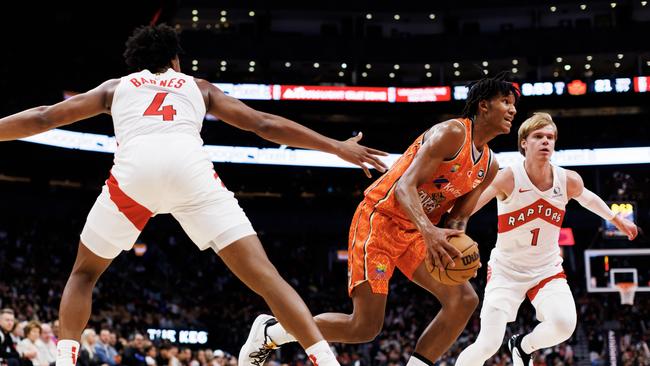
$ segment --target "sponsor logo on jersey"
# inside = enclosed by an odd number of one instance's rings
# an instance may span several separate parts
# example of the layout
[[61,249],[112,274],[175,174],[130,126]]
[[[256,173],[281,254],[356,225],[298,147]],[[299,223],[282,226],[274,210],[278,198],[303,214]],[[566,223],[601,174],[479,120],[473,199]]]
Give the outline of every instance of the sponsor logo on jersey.
[[433,184],[437,187],[435,188],[439,189],[441,188],[443,184],[449,183],[449,180],[443,176],[442,175],[435,179],[434,178]]
[[519,188],[519,193],[523,193],[528,192],[533,190],[531,189],[525,189]]
[[453,173],[457,172],[461,167],[461,164],[457,164],[457,163],[453,165],[450,171]]
[[460,189],[456,188],[452,183],[449,183],[443,187],[442,190],[442,191],[450,193],[455,197],[460,197],[463,193]]
[[430,195],[426,192],[421,189],[418,193],[424,211],[428,214],[440,206],[443,201],[447,198],[440,192],[436,192]]
[[372,276],[372,278],[377,279],[381,279],[385,278],[386,273],[387,269],[387,265],[384,263],[376,263],[374,272]]
[[478,172],[477,176],[479,177],[477,178],[483,178],[485,174],[485,171],[482,169],[481,168]]

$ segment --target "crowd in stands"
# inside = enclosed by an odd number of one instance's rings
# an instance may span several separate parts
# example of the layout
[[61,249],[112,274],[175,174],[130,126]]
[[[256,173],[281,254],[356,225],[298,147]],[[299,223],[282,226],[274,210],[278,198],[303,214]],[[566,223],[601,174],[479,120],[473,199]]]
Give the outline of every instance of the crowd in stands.
[[[199,252],[170,216],[152,218],[140,240],[144,252],[131,251],[118,256],[100,279],[94,292],[92,316],[82,336],[82,352],[78,361],[80,366],[213,366],[236,365],[238,352],[255,317],[268,309],[260,297],[254,294],[232,275],[212,251]],[[0,197],[10,210],[0,211],[0,309],[4,309],[0,318],[0,357],[2,366],[47,366],[53,363],[58,335],[58,309],[60,297],[76,254],[79,233],[96,192],[59,192],[53,196],[46,192],[40,197]],[[351,312],[351,302],[347,295],[346,261],[337,259],[335,250],[345,247],[346,227],[333,234],[323,222],[300,230],[274,230],[273,225],[255,225],[269,256],[280,272],[303,297],[314,314],[333,311]],[[604,297],[599,294],[578,294],[576,298],[580,330],[584,335],[590,354],[577,355],[578,332],[568,341],[551,349],[537,352],[535,366],[577,365],[579,361],[589,358],[592,366],[607,365],[608,329],[615,329],[620,355],[628,366],[650,365],[648,342],[650,335],[650,302],[645,294],[637,294],[635,306],[623,306],[613,297]],[[343,366],[404,366],[420,334],[437,312],[440,306],[435,298],[397,273],[391,285],[383,331],[373,342],[361,345],[333,344]],[[147,328],[207,329],[210,338],[207,345],[193,347],[148,339]],[[520,310],[517,322],[510,324],[502,348],[485,365],[512,365],[505,342],[511,334],[530,331],[536,324],[534,309],[526,302]],[[453,365],[460,351],[474,341],[481,325],[477,310],[459,339],[437,364]],[[310,364],[296,343],[279,349],[268,362],[273,366],[288,363],[299,366]],[[579,290],[584,278],[582,272],[568,268],[573,288]],[[484,267],[473,282],[481,297],[486,272]],[[478,231],[469,234],[480,242],[486,241]],[[483,235],[494,235],[494,231],[484,229]],[[286,226],[295,226],[293,221],[287,221]]]

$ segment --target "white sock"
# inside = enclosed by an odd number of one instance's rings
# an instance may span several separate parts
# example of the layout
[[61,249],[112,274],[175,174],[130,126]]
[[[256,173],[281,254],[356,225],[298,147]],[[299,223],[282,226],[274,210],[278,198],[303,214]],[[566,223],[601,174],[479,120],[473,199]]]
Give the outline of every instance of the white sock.
[[413,353],[410,357],[406,365],[407,366],[431,366],[434,364],[431,362],[423,356],[417,353]]
[[279,346],[291,342],[295,342],[297,341],[294,336],[287,332],[279,322],[267,328],[267,334],[275,344]]
[[57,347],[57,351],[56,366],[75,366],[77,361],[77,357],[80,349],[80,345],[77,341],[73,340],[66,339],[58,340]]
[[314,366],[340,366],[340,365],[326,340],[322,340],[305,349],[309,359]]

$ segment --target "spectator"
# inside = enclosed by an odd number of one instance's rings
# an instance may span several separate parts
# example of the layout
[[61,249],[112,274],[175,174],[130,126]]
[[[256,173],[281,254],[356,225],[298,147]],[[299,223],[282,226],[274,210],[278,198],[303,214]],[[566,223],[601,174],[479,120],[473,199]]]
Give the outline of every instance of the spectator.
[[15,320],[14,313],[12,309],[5,308],[5,309],[0,310],[0,358],[6,362],[8,366],[20,366],[21,364],[20,356],[11,337],[11,332],[15,326]]
[[171,356],[170,352],[171,350],[171,344],[167,342],[163,342],[160,346],[159,349],[158,356],[157,354],[156,362],[158,366],[170,366]]
[[40,336],[41,332],[41,326],[39,322],[35,321],[31,321],[26,324],[24,328],[24,334],[27,336],[19,342],[16,348],[23,358],[30,360],[34,366],[46,366],[49,364],[43,360],[39,360],[38,355],[38,349],[36,343]]
[[106,329],[102,329],[99,335],[99,339],[95,346],[95,351],[99,359],[102,364],[106,364],[110,366],[116,366],[116,357],[118,354],[115,348],[110,344],[111,338],[111,332]]
[[24,331],[24,327],[25,327],[27,323],[26,321],[18,322],[14,321],[14,327],[11,331],[10,335],[15,345],[17,345],[24,337],[25,336]]
[[147,366],[146,361],[146,355],[144,351],[144,335],[137,333],[135,333],[128,347],[124,349],[124,354],[122,364],[128,366]]
[[82,332],[80,345],[81,347],[78,358],[77,365],[80,366],[98,366],[103,365],[96,353],[96,334],[94,330],[89,328],[90,329],[86,329]]
[[213,352],[214,359],[213,357],[212,366],[225,366],[226,364],[226,360],[224,351],[220,349],[218,349]]
[[192,361],[192,350],[186,347],[184,347],[180,349],[180,350],[178,358],[182,366],[189,366],[191,361]]
[[52,323],[52,337],[55,344],[58,342],[60,326],[60,323],[58,319],[55,319]]
[[206,351],[202,349],[197,351],[196,358],[191,361],[190,366],[208,366]]
[[181,366],[181,364],[178,357],[179,351],[178,347],[172,345],[170,349],[170,359],[169,366]]
[[36,342],[36,346],[38,350],[38,358],[48,365],[55,363],[56,359],[56,346],[53,335],[52,329],[49,323],[42,323],[41,326],[41,331],[40,338]]
[[146,357],[145,359],[147,366],[157,366],[156,359],[156,353],[157,355],[156,348],[152,345],[147,345],[144,350]]

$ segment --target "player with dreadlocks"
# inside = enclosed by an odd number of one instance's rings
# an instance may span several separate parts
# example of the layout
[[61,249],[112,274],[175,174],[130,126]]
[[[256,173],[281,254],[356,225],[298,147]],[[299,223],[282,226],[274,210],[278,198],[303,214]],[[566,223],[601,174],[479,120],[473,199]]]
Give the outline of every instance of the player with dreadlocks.
[[[365,197],[356,210],[349,233],[348,266],[348,290],[353,302],[353,314],[325,313],[315,317],[318,327],[329,342],[360,343],[372,341],[382,329],[390,279],[396,266],[410,279],[434,295],[442,303],[442,308],[421,336],[406,366],[419,366],[432,365],[452,344],[461,332],[478,304],[478,298],[470,283],[450,287],[433,280],[424,263],[426,257],[437,266],[453,265],[452,257],[461,253],[447,241],[449,237],[463,232],[469,217],[481,193],[496,176],[498,165],[486,143],[499,135],[509,133],[516,111],[519,93],[513,84],[504,80],[505,73],[493,78],[485,78],[475,83],[470,90],[462,118],[449,120],[435,125],[417,138],[395,164],[365,191]],[[268,315],[260,315],[254,322],[248,339],[240,353],[240,365],[261,365],[260,353],[296,339],[276,319]],[[441,216],[450,210],[446,220],[441,224]]]

